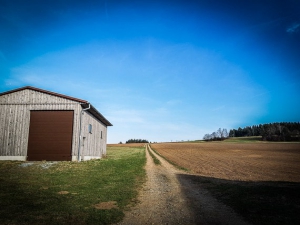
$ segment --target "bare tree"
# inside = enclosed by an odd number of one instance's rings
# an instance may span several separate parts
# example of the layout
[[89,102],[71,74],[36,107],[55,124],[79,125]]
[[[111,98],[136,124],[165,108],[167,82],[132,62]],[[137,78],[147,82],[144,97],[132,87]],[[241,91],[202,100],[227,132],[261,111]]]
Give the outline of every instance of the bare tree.
[[222,137],[221,138],[223,139],[228,138],[228,133],[226,128],[225,127],[222,131]]
[[215,138],[221,138],[222,140],[222,130],[223,129],[219,128],[216,133],[217,133],[217,137]]
[[211,139],[211,135],[209,134],[205,134],[203,138],[205,140],[210,140]]
[[203,139],[208,141],[209,140],[223,140],[227,138],[228,138],[229,135],[227,129],[223,128],[224,129],[219,128],[216,132],[214,132],[211,134],[205,134],[203,138]]

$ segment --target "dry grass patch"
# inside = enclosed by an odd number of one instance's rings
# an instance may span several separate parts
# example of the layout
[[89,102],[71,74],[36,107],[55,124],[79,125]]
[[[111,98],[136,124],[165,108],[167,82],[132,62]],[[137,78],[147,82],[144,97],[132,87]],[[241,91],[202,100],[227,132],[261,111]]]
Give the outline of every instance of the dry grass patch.
[[59,192],[58,193],[58,194],[63,195],[69,194],[69,192],[67,191],[61,191]]
[[108,210],[111,209],[116,208],[117,210],[118,206],[116,201],[110,201],[108,202],[102,202],[94,205],[95,208],[98,209],[104,209],[102,210],[106,209]]

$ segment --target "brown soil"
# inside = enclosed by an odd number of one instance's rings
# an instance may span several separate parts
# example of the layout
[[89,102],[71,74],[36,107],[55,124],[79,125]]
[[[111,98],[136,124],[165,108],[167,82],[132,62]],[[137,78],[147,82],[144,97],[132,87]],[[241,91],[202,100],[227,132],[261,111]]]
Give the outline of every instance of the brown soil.
[[215,142],[210,142],[208,143],[175,143],[151,144],[151,147],[169,160],[182,167],[187,168],[192,171],[192,172],[202,176],[229,180],[246,181],[275,181],[300,182],[300,143],[237,143]]
[[139,224],[204,224],[233,224],[242,225],[247,223],[241,218],[230,208],[219,202],[214,198],[204,189],[200,189],[189,179],[186,173],[175,168],[155,153],[149,148],[149,151],[152,151],[160,161],[162,165],[155,165],[147,150],[146,152],[147,162],[145,167],[147,174],[147,181],[140,192],[137,205],[125,212],[125,218],[120,224],[128,224],[132,225]]

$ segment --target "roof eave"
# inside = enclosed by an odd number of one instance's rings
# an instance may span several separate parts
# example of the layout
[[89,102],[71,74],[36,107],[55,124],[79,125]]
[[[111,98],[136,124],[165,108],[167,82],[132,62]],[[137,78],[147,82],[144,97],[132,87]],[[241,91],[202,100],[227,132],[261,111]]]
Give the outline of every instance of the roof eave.
[[87,111],[97,118],[100,121],[107,126],[113,126],[98,110],[89,103],[84,103],[86,104],[82,104],[80,105],[84,108],[88,108],[88,104],[90,104],[90,108]]

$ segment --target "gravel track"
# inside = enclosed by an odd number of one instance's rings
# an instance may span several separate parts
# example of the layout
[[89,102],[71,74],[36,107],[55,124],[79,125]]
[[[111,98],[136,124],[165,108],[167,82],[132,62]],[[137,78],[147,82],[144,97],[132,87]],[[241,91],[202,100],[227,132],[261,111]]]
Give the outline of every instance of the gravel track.
[[[140,192],[138,199],[139,203],[125,212],[125,218],[120,224],[124,225],[149,224],[202,224],[206,225],[217,224],[222,224],[239,225],[248,224],[243,219],[236,215],[232,209],[222,204],[210,195],[205,189],[201,189],[192,182],[189,174],[177,169],[158,155],[147,145],[146,148],[146,152],[147,162],[145,167],[147,175],[147,180]],[[162,165],[155,165],[148,151],[151,151],[160,161]]]

